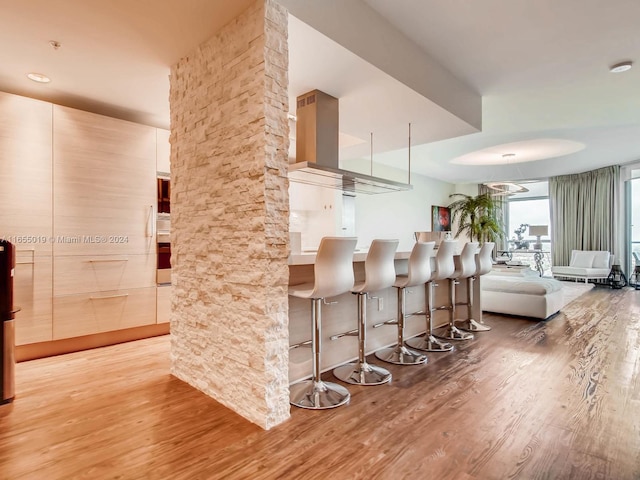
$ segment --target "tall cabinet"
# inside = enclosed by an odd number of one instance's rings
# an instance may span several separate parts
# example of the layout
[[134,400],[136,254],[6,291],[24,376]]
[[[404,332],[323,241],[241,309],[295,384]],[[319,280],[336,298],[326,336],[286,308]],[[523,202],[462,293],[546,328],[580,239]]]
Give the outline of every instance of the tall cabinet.
[[14,274],[14,304],[22,310],[17,316],[16,343],[23,344],[52,340],[52,233],[52,104],[0,92],[0,237],[15,243],[16,255],[16,266]]
[[54,105],[53,110],[53,224],[56,241],[53,247],[53,340],[152,324],[156,319],[155,261],[156,143],[156,129],[95,114]]
[[22,308],[16,317],[16,345],[26,345],[157,324],[156,249],[155,223],[158,132],[155,128],[0,92],[0,236],[16,244],[16,268],[14,278],[15,305]]

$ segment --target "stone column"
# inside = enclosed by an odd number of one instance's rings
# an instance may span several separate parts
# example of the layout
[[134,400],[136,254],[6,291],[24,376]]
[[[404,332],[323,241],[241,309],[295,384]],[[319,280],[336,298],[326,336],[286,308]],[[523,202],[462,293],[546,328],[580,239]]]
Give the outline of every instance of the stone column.
[[289,210],[287,173],[288,165],[288,73],[287,12],[273,0],[256,0],[248,9],[190,55],[182,59],[171,69],[171,133],[172,279],[171,348],[172,374],[207,394],[267,430],[289,418],[288,359],[288,232]]

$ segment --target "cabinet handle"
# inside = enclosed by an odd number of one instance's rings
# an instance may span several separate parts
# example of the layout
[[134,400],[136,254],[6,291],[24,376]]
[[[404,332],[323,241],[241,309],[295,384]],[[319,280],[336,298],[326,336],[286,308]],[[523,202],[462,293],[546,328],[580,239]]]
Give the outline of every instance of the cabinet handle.
[[121,294],[106,296],[90,297],[90,300],[94,300],[111,299],[127,297],[130,295],[127,293],[125,294]]
[[149,212],[146,229],[146,237],[152,237],[155,235],[154,226],[154,206],[150,204],[149,208]]

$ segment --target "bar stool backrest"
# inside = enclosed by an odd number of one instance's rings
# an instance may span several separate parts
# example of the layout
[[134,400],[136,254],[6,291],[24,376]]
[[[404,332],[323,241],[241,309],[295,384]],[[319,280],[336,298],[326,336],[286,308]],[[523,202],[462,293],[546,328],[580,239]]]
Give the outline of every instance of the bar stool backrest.
[[356,237],[323,237],[319,246],[314,267],[314,291],[311,298],[324,298],[336,296],[348,292],[353,288],[354,282],[353,257],[357,241]]
[[477,268],[476,272],[476,276],[484,275],[490,272],[492,269],[493,264],[492,259],[492,254],[495,244],[494,242],[486,242],[481,246],[479,254],[476,260],[476,264]]
[[363,286],[358,290],[362,292],[369,292],[378,291],[393,286],[396,280],[395,263],[394,265],[395,254],[399,241],[397,240],[373,240],[369,249],[365,262],[365,281]]
[[456,268],[454,274],[454,278],[467,278],[473,276],[476,272],[476,261],[475,257],[478,250],[478,242],[467,242],[464,246],[459,258],[459,260],[456,264]]
[[408,270],[407,283],[406,287],[410,287],[424,284],[430,281],[432,275],[431,258],[435,245],[435,241],[430,242],[419,242],[414,245],[408,263]]
[[439,280],[448,278],[453,274],[455,269],[454,258],[455,249],[458,243],[457,241],[445,241],[441,242],[437,252],[435,266],[436,264],[435,273],[432,280]]

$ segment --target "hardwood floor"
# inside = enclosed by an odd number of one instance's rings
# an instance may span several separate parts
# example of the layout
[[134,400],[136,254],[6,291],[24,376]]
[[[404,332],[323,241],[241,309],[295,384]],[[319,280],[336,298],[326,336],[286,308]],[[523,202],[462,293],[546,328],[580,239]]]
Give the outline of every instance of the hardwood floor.
[[265,432],[170,375],[167,336],[18,364],[16,373],[17,397],[13,404],[0,406],[0,479],[321,479],[594,479],[640,479],[640,292],[597,287],[565,307],[563,312],[544,323],[485,314],[493,330],[447,354],[430,354],[428,365],[411,367],[385,365],[395,375],[391,384],[374,387],[348,386],[353,395],[350,404],[330,411],[311,411],[292,408],[292,419],[280,426]]

